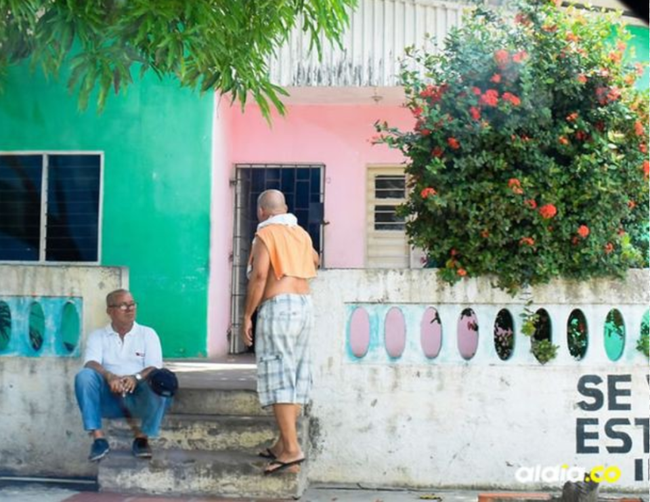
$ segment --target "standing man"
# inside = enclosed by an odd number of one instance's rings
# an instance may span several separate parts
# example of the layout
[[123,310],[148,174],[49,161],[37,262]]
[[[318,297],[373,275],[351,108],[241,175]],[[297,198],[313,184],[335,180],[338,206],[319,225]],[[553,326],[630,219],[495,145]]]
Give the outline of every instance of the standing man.
[[318,257],[308,233],[298,225],[296,217],[288,213],[284,195],[278,190],[267,190],[258,197],[257,215],[260,222],[252,248],[252,269],[249,280],[242,330],[242,336],[245,344],[250,347],[253,343],[252,316],[259,305],[255,337],[258,380],[257,386],[260,402],[263,407],[272,406],[279,433],[278,441],[261,455],[272,459],[264,473],[272,474],[302,463],[306,459],[297,439],[296,423],[302,406],[308,402],[312,379],[310,366],[309,333],[312,326],[312,302],[309,293],[308,279],[315,277]]
[[[128,290],[119,289],[108,294],[106,298],[107,311],[112,323],[91,333],[87,342],[84,367],[75,377],[75,393],[82,417],[84,428],[94,438],[89,457],[89,461],[100,461],[109,451],[109,445],[102,430],[102,418],[116,418],[125,417],[132,429],[134,436],[132,451],[136,457],[151,458],[152,454],[147,438],[156,436],[170,399],[154,393],[146,381],[149,374],[156,369],[162,367],[162,353],[160,341],[154,329],[135,323],[137,304]],[[133,417],[141,418],[141,426],[137,425]]]

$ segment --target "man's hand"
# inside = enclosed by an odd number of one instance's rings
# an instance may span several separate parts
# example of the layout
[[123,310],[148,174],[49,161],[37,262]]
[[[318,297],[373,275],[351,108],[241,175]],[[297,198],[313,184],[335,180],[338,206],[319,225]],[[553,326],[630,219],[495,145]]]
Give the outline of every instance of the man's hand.
[[121,378],[122,384],[122,392],[125,393],[133,393],[137,385],[137,381],[135,377],[133,376],[125,376]]
[[248,347],[252,346],[253,342],[253,332],[252,321],[250,317],[246,317],[243,321],[241,332],[241,336],[245,345]]
[[107,377],[107,382],[112,393],[118,394],[122,394],[124,392],[123,385],[123,378],[111,373]]

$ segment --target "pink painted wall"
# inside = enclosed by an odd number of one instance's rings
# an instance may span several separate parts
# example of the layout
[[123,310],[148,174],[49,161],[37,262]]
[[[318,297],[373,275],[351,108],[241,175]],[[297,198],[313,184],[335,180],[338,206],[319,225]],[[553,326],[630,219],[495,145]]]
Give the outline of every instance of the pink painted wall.
[[230,324],[230,290],[232,265],[228,255],[232,247],[234,194],[229,184],[231,165],[231,133],[230,126],[232,110],[226,98],[219,99],[219,95],[215,95],[213,115],[212,141],[211,214],[210,237],[210,272],[208,298],[208,358],[218,358],[226,355],[229,349],[227,335]]
[[371,146],[370,139],[376,134],[373,125],[376,120],[386,120],[391,124],[401,128],[412,127],[414,122],[408,110],[398,106],[313,105],[288,106],[286,117],[274,116],[271,126],[264,120],[256,106],[248,106],[244,114],[238,106],[229,107],[226,102],[215,105],[213,136],[213,170],[212,185],[210,286],[209,290],[208,351],[210,359],[221,358],[228,353],[227,334],[230,323],[230,287],[234,192],[228,181],[234,177],[234,165],[240,163],[321,163],[325,165],[325,219],[331,223],[325,227],[324,242],[325,266],[329,268],[360,268],[364,267],[365,247],[365,171],[369,164],[399,164],[403,161],[401,154],[382,145]]
[[233,164],[242,163],[323,163],[325,167],[325,220],[331,223],[325,227],[324,243],[325,267],[330,268],[363,268],[365,256],[365,199],[366,167],[370,164],[400,164],[404,159],[398,151],[390,150],[384,145],[371,145],[370,140],[376,133],[373,126],[376,120],[386,120],[392,125],[402,128],[413,127],[414,121],[409,111],[399,106],[311,105],[289,105],[286,117],[274,117],[271,128],[262,117],[257,107],[249,106],[243,114],[239,108],[232,109],[231,126],[231,160]]

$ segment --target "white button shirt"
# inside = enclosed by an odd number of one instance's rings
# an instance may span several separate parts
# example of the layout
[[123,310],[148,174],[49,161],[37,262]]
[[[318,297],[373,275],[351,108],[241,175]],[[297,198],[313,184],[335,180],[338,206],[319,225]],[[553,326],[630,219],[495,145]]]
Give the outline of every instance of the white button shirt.
[[102,365],[106,370],[119,376],[135,374],[150,366],[161,368],[163,363],[162,358],[162,351],[160,341],[155,331],[151,328],[134,323],[132,329],[121,339],[119,334],[115,332],[110,324],[94,331],[90,334],[87,341],[84,364],[90,361],[94,361]]

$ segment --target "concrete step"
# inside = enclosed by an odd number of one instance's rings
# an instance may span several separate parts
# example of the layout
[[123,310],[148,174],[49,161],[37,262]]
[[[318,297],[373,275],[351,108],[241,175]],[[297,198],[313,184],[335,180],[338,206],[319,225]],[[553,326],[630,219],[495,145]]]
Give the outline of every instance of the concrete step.
[[260,405],[256,391],[252,390],[213,389],[209,388],[185,388],[181,387],[174,398],[170,411],[172,414],[209,415],[267,416],[271,415],[271,409],[263,409]]
[[307,483],[307,465],[303,462],[299,475],[287,472],[265,476],[261,473],[267,461],[256,456],[235,451],[212,452],[196,451],[168,450],[154,453],[153,460],[136,459],[127,451],[113,451],[100,463],[98,471],[98,483],[101,491],[129,494],[144,494],[224,497],[228,498],[245,497],[255,498],[298,499],[304,491]]
[[[272,416],[254,416],[170,414],[166,416],[161,426],[160,437],[151,440],[151,446],[155,451],[172,449],[213,451],[236,450],[252,453],[269,446],[277,437],[277,428]],[[128,450],[131,446],[132,440],[132,433],[125,420],[111,420],[107,430],[112,448]],[[307,437],[307,419],[300,418],[298,424],[298,432],[301,439]]]

